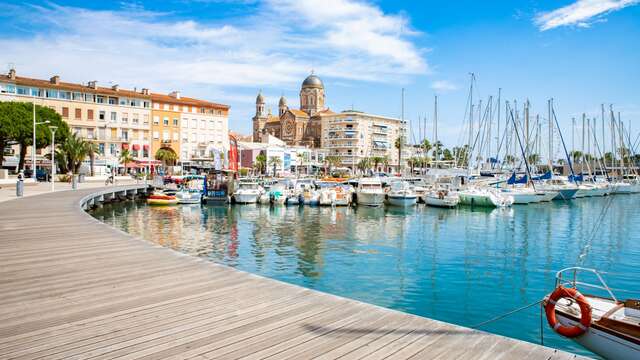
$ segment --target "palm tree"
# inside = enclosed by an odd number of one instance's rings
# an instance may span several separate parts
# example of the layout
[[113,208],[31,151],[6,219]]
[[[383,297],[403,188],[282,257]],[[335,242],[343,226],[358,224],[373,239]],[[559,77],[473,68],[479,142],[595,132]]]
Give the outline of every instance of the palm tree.
[[163,147],[159,149],[158,149],[155,155],[155,159],[163,162],[164,166],[167,166],[172,165],[177,161],[178,157],[174,150],[171,148],[167,147]]
[[366,170],[370,168],[371,164],[371,158],[368,158],[366,157],[364,158],[358,162],[357,167],[358,169],[364,173]]
[[382,163],[385,169],[385,173],[387,168],[388,169],[390,163],[388,155],[386,155],[382,157]]
[[583,154],[581,151],[575,150],[570,153],[570,157],[571,157],[574,163],[581,162],[580,159],[582,158]]
[[273,176],[276,176],[276,169],[282,162],[281,158],[276,156],[273,156],[269,158],[269,166],[270,164],[273,168]]
[[267,158],[265,154],[261,153],[256,156],[255,161],[255,166],[261,174],[264,174],[264,172],[266,168],[267,162]]
[[384,158],[380,156],[375,156],[371,158],[371,163],[372,161],[374,166],[373,166],[375,171],[377,172],[378,171],[378,167],[382,162],[383,164]]
[[122,164],[123,162],[123,164],[125,168],[125,173],[127,170],[127,164],[133,162],[134,160],[132,155],[129,151],[128,149],[123,149],[119,156],[119,159]]
[[395,147],[398,151],[398,172],[402,171],[401,170],[401,157],[402,147],[404,146],[405,142],[404,138],[403,136],[399,136],[395,141],[394,145]]
[[95,157],[96,153],[99,153],[99,148],[97,144],[93,142],[88,141],[87,143],[86,141],[86,150],[88,154],[90,161],[90,176],[95,176]]
[[504,162],[507,164],[513,165],[515,162],[515,157],[512,155],[506,155],[504,159]]
[[530,164],[534,165],[538,165],[540,161],[540,156],[537,154],[530,154],[527,159]]
[[87,142],[75,134],[71,134],[61,145],[57,152],[57,157],[59,156],[61,160],[67,160],[63,170],[70,171],[74,174],[78,174],[80,168],[84,159],[88,156],[87,146]]
[[331,173],[333,168],[333,167],[337,167],[342,164],[342,160],[341,156],[337,155],[330,155],[325,158],[325,160],[329,166],[329,173]]

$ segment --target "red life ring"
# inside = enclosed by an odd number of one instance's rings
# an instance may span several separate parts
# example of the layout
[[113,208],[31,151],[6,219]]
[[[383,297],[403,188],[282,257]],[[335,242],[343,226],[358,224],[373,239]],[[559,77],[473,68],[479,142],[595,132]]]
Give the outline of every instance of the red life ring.
[[[566,337],[573,338],[581,335],[591,326],[591,307],[582,294],[573,288],[566,288],[559,285],[549,297],[545,306],[545,312],[549,325],[558,333]],[[581,315],[580,322],[575,326],[564,326],[556,318],[555,308],[557,301],[562,298],[571,298],[575,300],[580,307]]]

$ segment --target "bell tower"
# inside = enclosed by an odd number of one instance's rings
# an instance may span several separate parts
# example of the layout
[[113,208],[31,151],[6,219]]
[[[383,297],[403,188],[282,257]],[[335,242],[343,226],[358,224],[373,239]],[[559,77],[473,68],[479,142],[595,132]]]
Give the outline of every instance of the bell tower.
[[300,109],[311,116],[324,109],[325,100],[324,87],[322,80],[312,73],[303,81],[300,93]]

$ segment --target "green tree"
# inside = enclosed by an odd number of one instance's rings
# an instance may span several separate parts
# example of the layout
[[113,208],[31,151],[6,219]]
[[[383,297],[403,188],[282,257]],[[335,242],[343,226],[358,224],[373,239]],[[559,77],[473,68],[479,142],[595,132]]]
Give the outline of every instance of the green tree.
[[128,149],[123,149],[119,156],[119,160],[124,166],[126,172],[127,164],[133,162],[134,160],[133,156],[132,155]]
[[443,152],[443,160],[450,161],[454,160],[454,157],[450,149],[445,148]]
[[405,141],[404,136],[400,136],[395,140],[394,145],[395,147],[398,151],[398,170],[400,173],[401,169],[402,153],[402,148],[405,144]]
[[338,167],[342,164],[342,160],[341,156],[337,155],[330,155],[326,157],[325,156],[325,161],[329,166],[329,173],[331,174],[332,171],[334,167]]
[[267,158],[265,154],[261,152],[261,153],[257,155],[255,160],[254,165],[258,170],[260,174],[264,174],[264,172],[266,169],[267,162]]
[[571,158],[574,163],[581,163],[583,154],[581,151],[575,150],[571,152],[570,155]]
[[382,163],[384,162],[384,157],[378,156],[372,156],[370,160],[373,165],[374,171],[378,172],[378,166]]
[[428,153],[433,147],[429,140],[425,139],[424,139],[420,145],[420,149],[421,147],[425,153]]
[[87,142],[75,134],[71,134],[65,141],[61,143],[55,156],[66,160],[65,172],[71,171],[74,174],[78,174],[83,161],[88,156],[87,146]]
[[360,171],[364,172],[371,167],[371,158],[366,157],[364,158],[358,162],[357,167]]
[[538,165],[540,162],[540,155],[536,154],[530,154],[527,158],[528,162],[532,165]]
[[99,152],[99,148],[97,144],[93,142],[87,140],[86,145],[86,150],[90,160],[90,176],[95,176],[95,155]]
[[611,152],[606,152],[603,157],[605,164],[611,164],[613,161],[613,153]]
[[282,162],[281,158],[277,156],[273,156],[269,158],[269,165],[272,166],[273,170],[273,176],[276,176],[276,170],[277,168]]
[[174,150],[172,148],[168,147],[160,147],[162,148],[158,149],[155,155],[155,159],[163,162],[164,166],[169,167],[167,166],[172,166],[177,161],[178,157]]

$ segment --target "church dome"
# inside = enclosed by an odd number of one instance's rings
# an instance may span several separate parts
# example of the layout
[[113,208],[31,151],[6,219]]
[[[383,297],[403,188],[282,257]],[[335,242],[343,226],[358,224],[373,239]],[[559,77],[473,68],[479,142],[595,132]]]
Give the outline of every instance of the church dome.
[[265,102],[264,98],[261,92],[260,91],[256,99],[256,104],[264,104]]
[[321,79],[317,76],[313,74],[311,74],[303,81],[302,86],[304,88],[324,88],[323,83]]
[[279,101],[279,106],[282,107],[287,105],[287,102],[285,97],[283,96],[282,95]]

